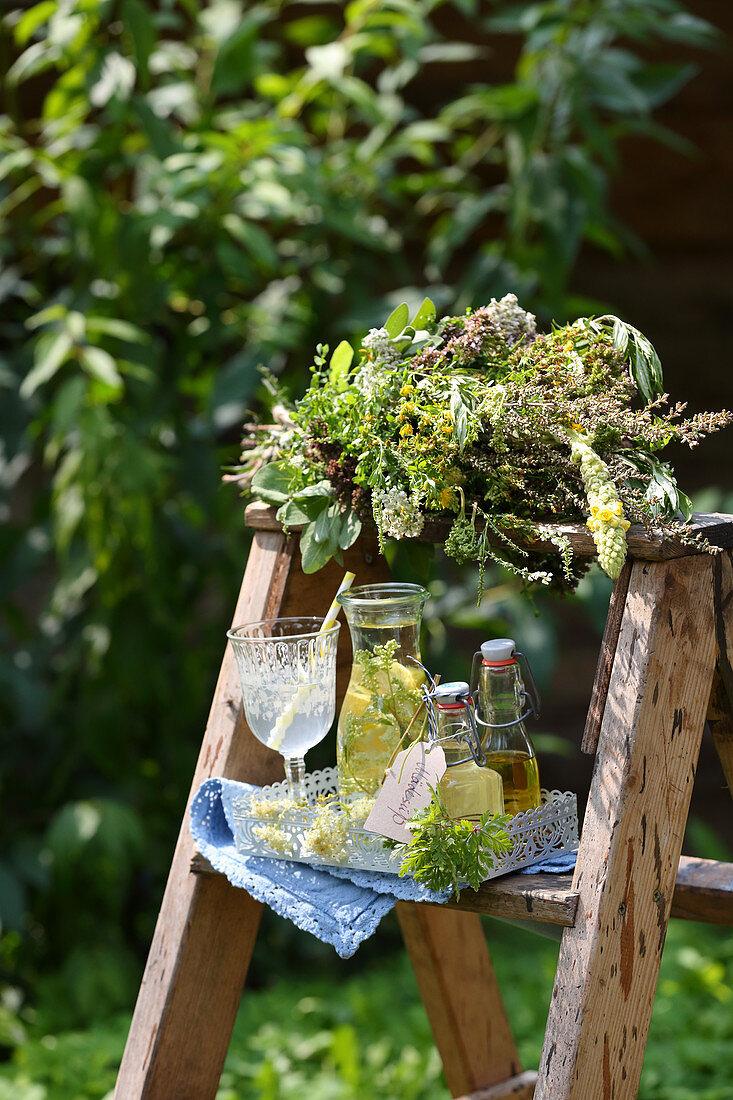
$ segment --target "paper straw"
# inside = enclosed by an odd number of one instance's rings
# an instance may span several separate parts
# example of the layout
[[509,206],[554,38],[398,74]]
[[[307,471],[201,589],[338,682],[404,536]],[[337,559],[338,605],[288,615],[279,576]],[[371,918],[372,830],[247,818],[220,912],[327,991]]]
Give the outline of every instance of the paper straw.
[[[284,736],[295,717],[298,708],[308,696],[311,690],[311,685],[302,685],[298,689],[288,708],[277,719],[268,743],[269,747],[278,751]],[[356,576],[353,572],[346,572],[319,630],[319,634],[324,634],[334,626],[342,607],[338,602],[338,596],[350,588]]]
[[350,588],[355,578],[355,574],[347,570],[332,603],[322,623],[319,633],[324,633],[333,626],[341,610],[341,606],[338,601],[339,596]]

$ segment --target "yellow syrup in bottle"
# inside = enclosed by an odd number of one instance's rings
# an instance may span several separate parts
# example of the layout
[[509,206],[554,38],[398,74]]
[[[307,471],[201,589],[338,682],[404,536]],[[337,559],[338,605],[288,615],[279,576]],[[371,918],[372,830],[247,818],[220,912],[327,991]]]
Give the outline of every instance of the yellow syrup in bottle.
[[536,757],[520,750],[508,750],[495,753],[486,752],[487,767],[499,774],[503,783],[504,812],[512,815],[538,807],[541,803],[539,773]]
[[482,658],[478,678],[478,722],[487,766],[500,774],[503,784],[505,813],[512,815],[539,807],[541,803],[540,782],[536,755],[524,723],[532,704],[521,675],[513,639],[495,639],[483,643],[475,659]]
[[462,681],[454,681],[437,685],[432,695],[434,709],[436,743],[441,746],[445,755],[446,769],[439,783],[442,802],[451,819],[479,819],[484,813],[500,814],[504,812],[502,779],[497,772],[476,762],[481,756],[472,699],[468,684]]
[[448,767],[440,782],[441,796],[447,812],[452,819],[478,819],[487,811],[498,814],[504,813],[503,785],[501,777],[495,770],[485,767],[479,767],[473,761]]

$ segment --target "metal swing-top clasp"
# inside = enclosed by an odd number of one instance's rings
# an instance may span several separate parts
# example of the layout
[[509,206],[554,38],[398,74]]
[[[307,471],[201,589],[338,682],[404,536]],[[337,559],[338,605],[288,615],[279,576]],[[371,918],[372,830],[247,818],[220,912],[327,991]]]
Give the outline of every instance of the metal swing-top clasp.
[[[430,689],[424,689],[428,716],[429,744],[457,745],[462,743],[468,746],[470,755],[446,761],[448,767],[473,761],[479,767],[485,766],[486,758],[482,748],[476,720],[474,700],[467,682],[457,681],[437,685],[433,682]],[[455,731],[451,730],[451,721],[461,723]]]
[[481,673],[483,668],[494,669],[508,668],[518,663],[522,671],[521,681],[522,685],[521,698],[527,707],[522,716],[508,723],[493,724],[478,718],[478,725],[491,728],[505,728],[522,722],[529,717],[540,718],[540,697],[528,658],[522,653],[517,651],[513,639],[502,638],[484,642],[473,657],[472,663],[470,689],[476,707],[481,710]]

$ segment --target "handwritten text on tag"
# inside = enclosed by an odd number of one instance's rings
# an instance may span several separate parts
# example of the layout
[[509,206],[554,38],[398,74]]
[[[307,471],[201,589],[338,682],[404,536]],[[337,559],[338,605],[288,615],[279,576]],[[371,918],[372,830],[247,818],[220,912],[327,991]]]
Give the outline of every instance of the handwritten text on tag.
[[431,787],[435,788],[446,770],[445,753],[439,745],[429,747],[425,741],[418,741],[399,753],[388,770],[374,806],[364,824],[364,829],[401,842],[410,842],[412,834],[407,825],[408,818],[417,811],[428,806],[431,799]]

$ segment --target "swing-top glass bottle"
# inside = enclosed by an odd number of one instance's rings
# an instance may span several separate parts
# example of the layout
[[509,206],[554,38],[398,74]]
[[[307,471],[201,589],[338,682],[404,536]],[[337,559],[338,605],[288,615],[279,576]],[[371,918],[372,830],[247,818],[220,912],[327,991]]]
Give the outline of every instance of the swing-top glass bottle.
[[445,753],[446,771],[439,783],[442,800],[450,817],[454,819],[477,819],[487,812],[502,814],[504,810],[502,779],[497,772],[486,766],[475,719],[473,700],[467,682],[447,682],[435,687],[430,697],[431,713],[431,742],[440,745]]
[[538,714],[538,695],[525,658],[525,671],[528,676],[531,692],[526,689],[520,669],[519,658],[514,641],[506,638],[484,642],[474,658],[472,687],[477,688],[477,720],[487,767],[499,773],[503,782],[505,812],[512,815],[541,806],[540,781],[535,751],[524,724],[529,714]]

